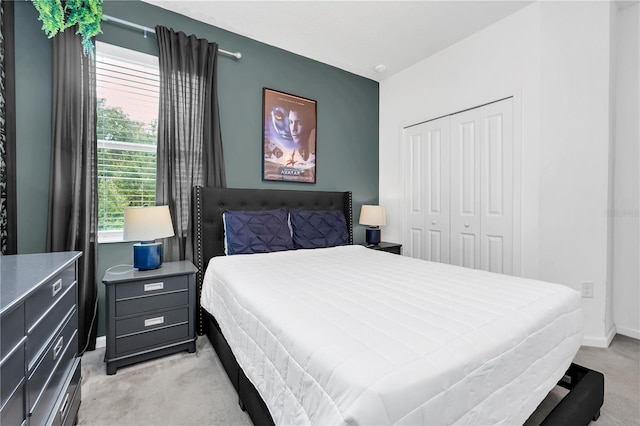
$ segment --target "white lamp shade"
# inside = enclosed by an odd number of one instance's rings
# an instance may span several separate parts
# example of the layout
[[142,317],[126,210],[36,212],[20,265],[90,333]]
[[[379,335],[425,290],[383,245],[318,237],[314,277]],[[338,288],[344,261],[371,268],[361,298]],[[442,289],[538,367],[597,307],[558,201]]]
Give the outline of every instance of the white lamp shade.
[[124,213],[124,220],[123,239],[126,241],[152,241],[158,238],[164,238],[174,236],[174,230],[168,206],[150,206],[148,207],[135,207],[125,208]]
[[359,223],[363,225],[374,226],[382,226],[386,225],[386,211],[383,206],[375,205],[362,205],[361,213],[360,214]]

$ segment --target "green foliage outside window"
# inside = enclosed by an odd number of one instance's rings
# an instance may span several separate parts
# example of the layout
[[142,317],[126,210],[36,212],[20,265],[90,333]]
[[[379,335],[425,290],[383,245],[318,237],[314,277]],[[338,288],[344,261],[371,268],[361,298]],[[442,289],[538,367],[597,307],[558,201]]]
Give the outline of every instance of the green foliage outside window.
[[144,122],[132,120],[120,107],[113,107],[106,105],[105,99],[98,98],[97,103],[97,139],[111,140],[125,142],[132,142],[151,145],[157,144],[157,120],[153,120],[148,127]]
[[[114,147],[98,147],[98,191],[99,196],[98,217],[98,229],[101,231],[122,229],[123,212],[124,208],[130,206],[155,205],[155,190],[156,154],[155,150],[148,152]],[[149,125],[139,121],[132,120],[121,108],[107,106],[104,99],[98,99],[97,118],[98,140],[107,142],[134,143],[142,145],[156,145],[157,124],[155,120]]]

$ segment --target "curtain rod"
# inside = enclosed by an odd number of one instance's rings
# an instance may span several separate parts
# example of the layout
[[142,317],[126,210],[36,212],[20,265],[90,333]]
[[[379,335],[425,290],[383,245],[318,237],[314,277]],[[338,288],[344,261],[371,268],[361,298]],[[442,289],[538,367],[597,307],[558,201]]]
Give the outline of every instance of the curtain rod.
[[[124,20],[107,15],[103,15],[104,21],[109,21],[125,26],[143,31],[146,38],[146,33],[150,33],[155,35],[155,31],[154,29],[137,24]],[[228,56],[233,57],[238,60],[241,59],[242,55],[240,52],[232,52],[221,49],[218,49],[218,52]]]

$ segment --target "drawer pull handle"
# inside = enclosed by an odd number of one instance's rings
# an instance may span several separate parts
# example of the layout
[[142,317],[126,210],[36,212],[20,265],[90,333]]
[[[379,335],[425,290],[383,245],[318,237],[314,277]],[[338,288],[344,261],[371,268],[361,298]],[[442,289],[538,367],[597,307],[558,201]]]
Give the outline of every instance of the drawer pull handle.
[[164,288],[164,284],[163,282],[159,282],[157,283],[153,283],[145,284],[144,287],[144,291],[152,291],[161,290]]
[[58,279],[52,286],[52,297],[55,297],[62,288],[62,279]]
[[147,327],[162,324],[164,323],[164,316],[161,316],[159,317],[147,319],[144,322],[145,327]]
[[53,359],[56,360],[61,351],[63,347],[63,336],[61,336],[54,348],[53,353]]
[[64,401],[59,411],[63,417],[68,405],[69,399],[69,393],[66,393]]

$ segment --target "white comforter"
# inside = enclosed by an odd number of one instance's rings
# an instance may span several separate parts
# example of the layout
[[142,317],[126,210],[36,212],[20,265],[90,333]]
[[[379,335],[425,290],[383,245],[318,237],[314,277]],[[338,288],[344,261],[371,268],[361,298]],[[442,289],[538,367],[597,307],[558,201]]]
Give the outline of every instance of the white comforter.
[[582,317],[578,292],[564,286],[423,261],[355,246],[331,248],[212,258],[205,273],[201,305],[216,318],[242,369],[264,399],[276,424],[482,424],[521,425],[566,371],[582,342]]

